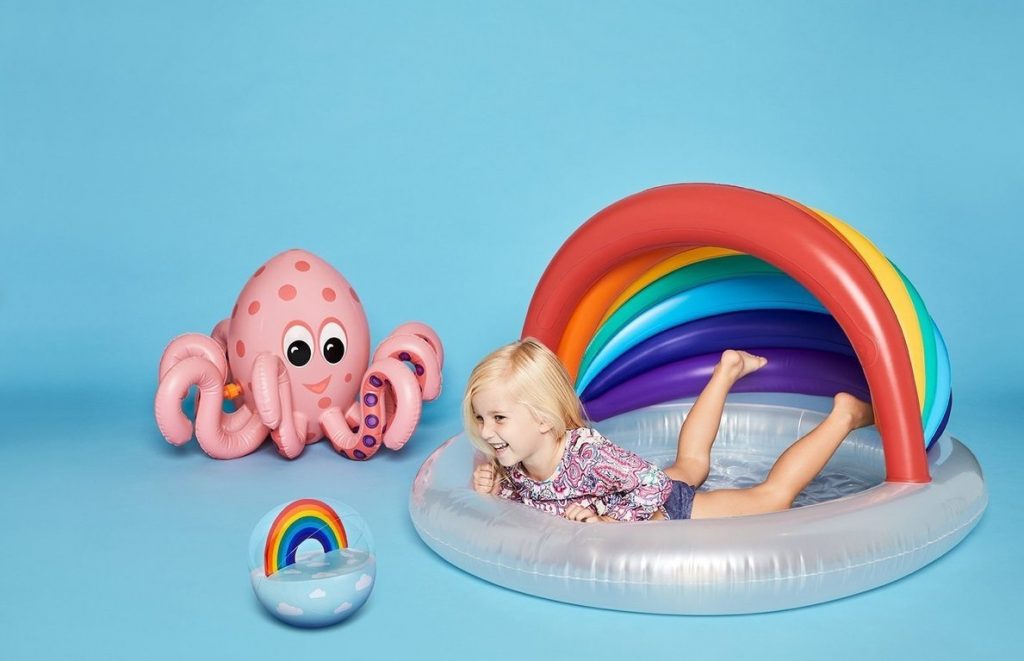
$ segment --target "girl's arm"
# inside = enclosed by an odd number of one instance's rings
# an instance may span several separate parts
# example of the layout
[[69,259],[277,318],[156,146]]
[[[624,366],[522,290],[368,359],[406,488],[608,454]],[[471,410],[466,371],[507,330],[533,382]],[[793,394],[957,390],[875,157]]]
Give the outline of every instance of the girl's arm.
[[477,466],[474,470],[472,479],[474,490],[480,493],[486,493],[494,495],[498,495],[500,488],[500,480],[499,475],[494,466],[488,462]]
[[499,479],[495,494],[503,498],[519,502],[523,502],[522,496],[519,490],[512,486],[507,480]]
[[618,520],[606,515],[598,515],[593,507],[585,507],[578,504],[575,503],[568,505],[563,515],[567,520],[585,523],[598,522],[618,522]]
[[641,457],[610,442],[606,442],[596,446],[598,450],[595,463],[592,468],[598,481],[609,494],[619,494],[622,498],[605,512],[603,516],[622,521],[641,521],[650,519],[663,506],[671,491],[671,480],[662,470]]
[[522,500],[519,490],[514,487],[507,478],[503,477],[503,473],[493,462],[479,464],[474,470],[472,480],[474,489],[478,492],[497,496],[507,499],[521,502]]

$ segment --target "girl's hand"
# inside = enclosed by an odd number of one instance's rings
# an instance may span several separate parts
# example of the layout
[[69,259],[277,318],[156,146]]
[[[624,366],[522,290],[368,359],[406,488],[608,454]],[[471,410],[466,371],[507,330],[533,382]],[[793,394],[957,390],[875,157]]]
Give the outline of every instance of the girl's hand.
[[500,489],[500,482],[497,478],[496,470],[492,464],[482,464],[477,466],[473,473],[473,486],[476,491],[482,493],[497,494]]
[[592,508],[586,507],[574,503],[567,506],[564,516],[567,520],[585,523],[604,522],[615,521],[612,518],[598,515]]

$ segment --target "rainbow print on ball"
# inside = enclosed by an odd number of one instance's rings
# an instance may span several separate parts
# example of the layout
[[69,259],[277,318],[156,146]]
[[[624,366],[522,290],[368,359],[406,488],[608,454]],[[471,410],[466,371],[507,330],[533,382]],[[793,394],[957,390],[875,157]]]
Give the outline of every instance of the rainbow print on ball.
[[317,499],[300,499],[289,504],[277,515],[268,533],[264,553],[264,572],[269,576],[296,562],[296,552],[302,543],[311,539],[319,542],[325,553],[347,548],[348,542],[345,529],[339,516],[329,505]]

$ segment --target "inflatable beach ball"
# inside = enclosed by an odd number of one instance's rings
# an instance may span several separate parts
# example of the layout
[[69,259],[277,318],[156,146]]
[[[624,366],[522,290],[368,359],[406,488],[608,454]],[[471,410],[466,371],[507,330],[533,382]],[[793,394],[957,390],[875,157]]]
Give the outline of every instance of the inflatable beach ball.
[[252,532],[249,547],[249,561],[252,586],[261,604],[277,618],[291,625],[303,627],[321,627],[337,623],[347,618],[364,604],[372,591],[376,572],[375,547],[368,527],[355,510],[338,501],[307,498],[287,503],[274,508],[261,519]]

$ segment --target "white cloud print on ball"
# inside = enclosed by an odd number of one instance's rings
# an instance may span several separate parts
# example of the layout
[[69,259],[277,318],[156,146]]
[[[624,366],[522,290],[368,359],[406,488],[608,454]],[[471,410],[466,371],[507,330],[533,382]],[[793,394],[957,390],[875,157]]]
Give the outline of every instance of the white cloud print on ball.
[[284,602],[280,602],[277,607],[277,611],[281,614],[287,616],[301,616],[304,612],[302,609]]
[[376,582],[376,560],[372,534],[358,513],[344,503],[327,499],[303,498],[281,504],[266,512],[253,528],[249,541],[249,576],[255,596],[262,606],[277,619],[291,626],[307,628],[325,627],[340,623],[353,615],[368,601]]

